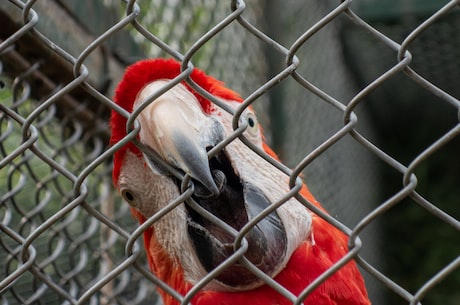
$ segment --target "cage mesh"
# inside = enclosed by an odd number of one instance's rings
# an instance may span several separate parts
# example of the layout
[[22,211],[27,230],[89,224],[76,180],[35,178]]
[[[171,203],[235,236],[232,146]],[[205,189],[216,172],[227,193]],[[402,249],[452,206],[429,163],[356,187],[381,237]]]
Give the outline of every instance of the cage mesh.
[[[353,255],[364,274],[373,304],[386,304],[388,300],[396,304],[458,304],[460,297],[454,286],[460,282],[459,215],[455,206],[459,198],[456,184],[459,180],[456,158],[460,129],[459,119],[458,64],[459,6],[457,1],[442,1],[431,14],[392,20],[374,20],[354,11],[351,1],[251,1],[104,1],[104,5],[88,1],[28,1],[11,0],[0,3],[0,106],[0,232],[0,302],[6,304],[161,304],[155,287],[163,284],[148,270],[142,243],[128,207],[114,191],[111,180],[111,158],[113,151],[108,145],[108,113],[114,107],[111,97],[125,65],[143,57],[166,56],[180,58],[189,55],[194,65],[220,79],[247,98],[258,112],[268,138],[288,166],[302,172],[312,191],[331,213],[334,223],[363,244],[358,255]],[[447,229],[436,247],[446,247],[446,254],[415,287],[387,271],[391,260],[380,250],[399,239],[385,224],[395,216],[391,211],[404,205],[417,207]],[[443,125],[427,138],[421,138],[424,128],[441,121]],[[444,179],[448,196],[440,196],[433,179]],[[444,170],[434,176],[426,165],[434,159]],[[435,293],[444,283],[449,294],[446,300]],[[264,93],[251,101],[256,89]],[[409,124],[396,126],[396,118]],[[408,135],[400,146],[397,138]]]

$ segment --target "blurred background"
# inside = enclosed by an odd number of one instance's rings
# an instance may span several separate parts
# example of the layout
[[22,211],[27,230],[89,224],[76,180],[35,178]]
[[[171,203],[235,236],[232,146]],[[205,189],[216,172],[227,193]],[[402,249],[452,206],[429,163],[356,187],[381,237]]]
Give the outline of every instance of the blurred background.
[[[287,54],[301,37],[307,38],[295,52],[300,64],[296,71],[303,81],[290,75],[253,103],[271,145],[287,165],[293,168],[324,144],[331,145],[308,162],[302,173],[312,192],[334,217],[352,229],[378,208],[386,207],[359,232],[363,245],[361,256],[384,276],[385,281],[364,270],[372,304],[409,304],[401,291],[415,294],[422,289],[422,304],[460,305],[460,271],[458,260],[460,252],[460,162],[459,109],[460,85],[460,7],[453,0],[354,1],[348,11],[337,1],[282,1],[254,0],[247,3],[241,20],[235,20],[202,46],[192,57],[193,64],[247,97],[286,67]],[[127,19],[126,5],[117,1],[46,0],[27,4],[17,0],[0,2],[0,82],[0,162],[0,181],[1,255],[6,258],[0,265],[0,300],[2,304],[67,304],[73,300],[84,300],[90,304],[151,304],[158,301],[141,252],[134,263],[119,272],[110,272],[127,261],[124,246],[135,226],[127,208],[113,192],[110,180],[110,158],[94,163],[107,148],[110,102],[92,91],[111,98],[126,65],[147,57],[171,56],[171,49],[184,55],[208,30],[232,13],[230,1],[193,0],[189,1],[137,1],[140,11],[133,24],[126,23],[120,31],[113,30],[116,24]],[[353,129],[335,142],[330,141],[346,124],[346,108],[350,104],[358,120]],[[409,69],[394,70],[400,63],[399,45],[404,42],[411,55]],[[407,184],[403,175],[414,172],[417,178],[416,191],[397,198]],[[80,72],[75,67],[80,57],[88,71],[88,78],[72,86]],[[244,22],[248,22],[271,39],[259,39]],[[451,138],[435,149],[429,147],[447,135]],[[96,42],[88,57],[81,57],[84,49]],[[423,287],[434,278],[437,284],[425,291]],[[445,267],[447,275],[436,281]],[[273,46],[272,42],[282,45],[285,51]],[[108,39],[95,41],[107,32]],[[443,9],[438,19],[433,14]]]

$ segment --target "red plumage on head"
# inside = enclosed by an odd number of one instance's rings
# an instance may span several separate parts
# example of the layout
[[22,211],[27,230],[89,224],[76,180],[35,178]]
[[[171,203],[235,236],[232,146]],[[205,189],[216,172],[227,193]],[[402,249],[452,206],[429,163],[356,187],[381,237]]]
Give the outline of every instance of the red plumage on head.
[[[159,58],[157,59],[149,59],[140,61],[128,67],[115,92],[114,99],[115,103],[130,113],[132,112],[134,103],[138,95],[145,86],[154,81],[162,79],[175,79],[181,72],[181,64],[173,59],[167,59]],[[243,99],[235,92],[225,87],[224,83],[212,77],[207,75],[202,71],[195,68],[189,76],[193,81],[206,91],[215,96],[223,99],[241,102]],[[114,145],[127,135],[126,130],[127,119],[115,110],[112,110],[111,121],[111,132],[110,145]],[[117,184],[121,162],[123,158],[124,152],[128,149],[138,152],[134,145],[130,143],[116,152],[114,156],[114,160],[113,181]],[[199,94],[184,81],[180,82],[186,86],[191,93],[193,93],[198,100],[204,112],[208,113],[212,112],[214,105],[208,100]]]
[[[347,245],[348,237],[336,228],[313,213],[312,218],[312,236],[308,237],[293,253],[286,267],[273,279],[294,294],[298,295],[321,274],[348,253]],[[364,282],[354,261],[350,261],[314,290],[305,300],[304,304],[339,305],[370,305],[365,288]],[[153,59],[137,62],[128,68],[115,93],[114,99],[117,104],[128,112],[132,112],[134,103],[140,91],[151,82],[162,79],[173,79],[180,74],[180,63],[170,59]],[[251,291],[231,292],[211,291],[201,290],[192,298],[192,305],[229,305],[238,304],[242,305],[293,304],[268,285],[264,285]],[[180,294],[185,295],[193,285],[185,281],[182,267],[168,255],[155,238],[154,228],[150,227],[144,233],[145,246],[148,251],[148,259],[151,269],[155,271],[158,277]],[[195,68],[189,77],[202,88],[217,97],[227,100],[242,101],[241,97],[233,91],[224,87],[223,83]],[[127,119],[114,110],[111,119],[112,134],[110,141],[111,146],[117,143],[126,135],[126,127]],[[132,143],[128,143],[114,154],[114,161],[113,179],[116,186],[124,154],[129,149],[135,152],[140,153]],[[198,100],[204,112],[211,113],[215,106],[208,100],[200,95],[183,81],[182,82]],[[310,202],[321,207],[304,184],[299,193]],[[180,304],[171,295],[160,289],[165,304]],[[133,214],[142,224],[145,220],[145,216],[133,208]],[[264,142],[263,147],[266,152],[276,158],[274,153]]]

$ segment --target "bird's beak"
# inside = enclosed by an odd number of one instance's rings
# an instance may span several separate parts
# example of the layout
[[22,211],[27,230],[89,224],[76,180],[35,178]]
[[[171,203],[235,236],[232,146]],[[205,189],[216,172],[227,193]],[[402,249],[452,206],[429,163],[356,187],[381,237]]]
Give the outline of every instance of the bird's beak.
[[[228,147],[209,159],[207,151],[215,146],[224,139],[225,131],[221,121],[210,115],[205,114],[195,96],[183,86],[179,85],[161,96],[143,110],[138,118],[141,128],[139,136],[142,143],[150,148],[171,165],[189,175],[194,183],[195,190],[191,199],[238,232],[250,221],[272,203],[253,181],[245,181],[238,173],[234,166],[236,162],[235,157],[227,151]],[[286,256],[287,240],[285,229],[281,220],[276,212],[272,212],[259,222],[244,236],[249,246],[244,256],[264,272],[272,276],[278,272]],[[206,271],[210,272],[234,253],[235,235],[222,227],[210,221],[187,204],[188,217],[187,219],[188,233],[200,262]],[[238,262],[220,274],[217,278],[223,285],[237,289],[249,289],[262,283],[259,279]],[[157,81],[147,86],[138,97],[139,102],[145,100],[164,86],[166,81]],[[180,181],[175,180],[179,185]]]
[[[220,124],[213,118],[205,115],[198,102],[191,92],[182,86],[177,86],[172,90],[168,91],[143,110],[138,118],[141,126],[140,137],[141,141],[156,152],[168,163],[187,174],[199,184],[198,188],[211,196],[219,194],[219,176],[214,176],[210,168],[207,151],[212,148],[224,138],[224,131]],[[137,100],[142,101],[165,85],[167,81],[157,81],[144,88]]]

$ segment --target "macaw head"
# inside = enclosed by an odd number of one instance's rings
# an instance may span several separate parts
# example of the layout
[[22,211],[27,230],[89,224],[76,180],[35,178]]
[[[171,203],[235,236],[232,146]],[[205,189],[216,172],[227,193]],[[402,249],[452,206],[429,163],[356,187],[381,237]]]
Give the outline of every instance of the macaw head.
[[[136,119],[141,129],[135,138],[140,145],[129,142],[114,154],[113,180],[115,185],[138,219],[142,222],[159,213],[164,213],[145,234],[144,238],[152,269],[162,278],[177,269],[186,283],[194,284],[221,264],[228,261],[236,251],[244,251],[245,259],[269,276],[274,277],[284,268],[293,252],[311,233],[311,216],[309,211],[295,199],[290,198],[280,205],[289,190],[287,175],[274,167],[235,135],[232,123],[233,115],[200,95],[185,82],[181,81],[152,101],[148,99],[166,87],[180,74],[180,64],[174,60],[154,59],[141,61],[129,67],[118,87],[114,98],[115,102],[130,113],[142,108]],[[227,264],[223,271],[207,284],[207,289],[219,291],[241,291],[255,288],[263,284],[262,280],[247,268],[243,260],[236,259]],[[233,109],[240,107],[242,100],[236,93],[224,87],[222,83],[195,68],[189,77],[202,88]],[[271,154],[271,150],[265,145],[257,119],[252,109],[248,108],[242,112],[240,123],[247,126],[242,135],[249,143]],[[113,110],[111,121],[111,145],[117,143],[127,135],[127,118]],[[193,185],[193,192],[188,199],[171,207],[184,190],[184,185]],[[262,211],[277,204],[276,208],[248,229],[247,224],[259,216]],[[244,227],[245,233],[242,243],[243,250],[235,246],[237,236]],[[169,165],[177,174],[171,173],[163,164]],[[204,214],[211,214],[218,218],[217,222]],[[176,174],[189,178],[187,184]],[[228,145],[218,145],[223,141],[228,141]],[[168,279],[171,286],[176,279]]]

